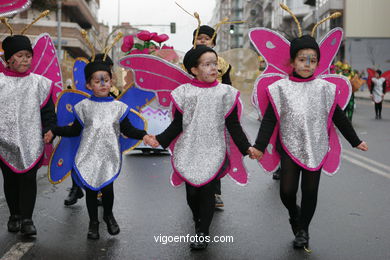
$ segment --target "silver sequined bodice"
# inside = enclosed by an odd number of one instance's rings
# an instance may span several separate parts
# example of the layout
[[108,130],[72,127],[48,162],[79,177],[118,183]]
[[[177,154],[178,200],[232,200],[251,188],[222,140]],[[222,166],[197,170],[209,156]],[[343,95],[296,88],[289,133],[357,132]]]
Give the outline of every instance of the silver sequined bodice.
[[175,102],[183,112],[183,131],[177,141],[173,154],[173,166],[186,180],[195,185],[202,185],[217,174],[225,158],[227,146],[225,138],[225,116],[233,106],[239,91],[228,85],[220,84],[214,87],[204,88],[194,86],[190,84],[184,84],[175,89],[171,94]]
[[283,79],[274,83],[268,87],[271,97],[280,118],[280,133],[281,141],[291,155],[307,168],[312,169],[319,167],[328,151],[328,131],[327,129],[329,114],[335,101],[336,86],[330,82],[320,79],[316,79],[306,82],[295,82],[288,79]]
[[28,170],[36,164],[43,152],[43,147],[42,126],[40,110],[42,105],[47,99],[50,93],[51,81],[43,76],[31,73],[24,77],[17,77],[7,76],[0,72],[0,157],[5,161],[17,172],[24,172]]
[[76,113],[84,127],[82,133],[80,144],[75,159],[75,165],[80,175],[91,187],[96,188],[100,187],[119,173],[121,165],[121,158],[119,138],[120,132],[120,118],[127,112],[128,106],[120,101],[97,102],[90,99],[84,99],[73,107]]

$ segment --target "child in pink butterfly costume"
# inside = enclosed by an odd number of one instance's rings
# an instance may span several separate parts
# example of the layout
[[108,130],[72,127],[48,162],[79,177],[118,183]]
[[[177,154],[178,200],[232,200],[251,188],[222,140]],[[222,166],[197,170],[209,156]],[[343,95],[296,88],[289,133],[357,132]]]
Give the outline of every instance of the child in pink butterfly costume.
[[[293,244],[295,248],[307,247],[309,242],[308,226],[315,212],[321,169],[332,175],[338,168],[340,157],[340,144],[333,126],[333,122],[352,146],[364,151],[368,149],[367,145],[359,139],[351,124],[345,116],[342,110],[350,94],[351,88],[347,79],[341,76],[335,76],[329,75],[329,66],[338,49],[342,34],[341,29],[336,29],[326,36],[319,46],[313,37],[306,35],[294,39],[291,44],[281,36],[267,29],[260,28],[250,32],[251,39],[270,65],[262,76],[258,79],[256,95],[260,110],[264,117],[254,147],[263,152],[252,157],[263,158],[259,161],[265,170],[272,171],[276,169],[281,161],[280,197],[283,203],[288,210],[290,217],[290,222],[295,238]],[[300,207],[296,205],[296,195],[298,188],[300,175],[302,175],[301,189],[302,193],[302,199]],[[275,139],[278,134],[283,149],[279,156],[275,150]],[[289,57],[291,69],[286,65]]]
[[206,249],[210,226],[215,208],[215,188],[216,180],[224,176],[230,169],[230,160],[227,130],[243,155],[250,154],[256,149],[251,147],[242,129],[238,118],[239,102],[239,92],[231,86],[219,83],[217,79],[217,54],[213,49],[200,44],[186,53],[183,63],[187,71],[196,78],[188,83],[179,86],[171,92],[174,112],[174,119],[168,128],[155,138],[164,148],[173,143],[172,165],[177,178],[185,182],[188,205],[192,210],[196,233],[200,239],[189,246],[193,249]]
[[43,76],[30,72],[33,59],[33,55],[40,57],[41,53],[35,53],[28,38],[23,35],[10,35],[3,42],[4,55],[7,66],[0,74],[0,108],[2,116],[0,118],[0,165],[4,180],[4,190],[7,203],[10,211],[10,215],[7,227],[9,232],[20,232],[28,237],[36,234],[36,229],[33,223],[32,218],[37,192],[36,174],[43,157],[44,146],[43,135],[56,125],[56,118],[52,96],[54,84],[51,80]]

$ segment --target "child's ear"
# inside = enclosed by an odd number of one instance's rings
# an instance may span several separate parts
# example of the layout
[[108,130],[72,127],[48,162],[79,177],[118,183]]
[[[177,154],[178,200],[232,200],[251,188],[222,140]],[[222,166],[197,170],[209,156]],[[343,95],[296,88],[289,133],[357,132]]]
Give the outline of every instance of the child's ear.
[[86,83],[86,85],[87,89],[92,90],[92,85],[91,87],[90,83]]
[[198,71],[197,67],[192,67],[191,69],[191,73],[196,76],[198,75]]
[[[8,66],[11,62],[14,62],[13,58],[12,60],[13,57],[12,56],[6,61],[5,61]],[[4,58],[4,60],[5,60],[5,59]]]

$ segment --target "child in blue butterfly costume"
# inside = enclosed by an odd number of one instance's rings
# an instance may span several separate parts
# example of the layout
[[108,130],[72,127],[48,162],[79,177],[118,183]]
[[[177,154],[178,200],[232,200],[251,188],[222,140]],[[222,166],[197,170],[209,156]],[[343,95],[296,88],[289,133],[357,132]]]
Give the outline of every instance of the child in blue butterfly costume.
[[146,131],[135,128],[128,119],[129,107],[124,103],[115,99],[109,95],[111,85],[112,75],[110,67],[104,62],[99,60],[88,63],[84,70],[85,77],[87,81],[86,87],[93,92],[92,96],[81,101],[74,106],[74,114],[76,118],[71,126],[57,127],[45,135],[45,139],[51,139],[54,135],[70,137],[81,135],[81,140],[74,161],[73,168],[76,173],[76,182],[86,190],[86,202],[90,220],[88,234],[88,239],[99,239],[99,226],[97,204],[96,198],[98,191],[102,191],[104,214],[103,219],[106,223],[109,234],[114,235],[118,234],[120,230],[112,212],[114,199],[113,181],[118,177],[121,167],[121,152],[119,138],[121,133],[131,138],[143,140],[147,144],[152,144],[153,141]]

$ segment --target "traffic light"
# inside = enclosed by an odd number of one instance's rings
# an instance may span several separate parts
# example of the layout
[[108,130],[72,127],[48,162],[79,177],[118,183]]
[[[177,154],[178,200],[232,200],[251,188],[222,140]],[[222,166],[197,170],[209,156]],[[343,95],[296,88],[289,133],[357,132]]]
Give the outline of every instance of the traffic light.
[[316,6],[316,0],[306,0],[304,3],[304,4],[312,6]]
[[176,23],[175,22],[171,22],[170,25],[170,33],[172,34],[176,33]]
[[234,24],[230,25],[230,31],[229,29],[230,34],[234,34],[235,28],[234,30],[234,25],[232,25]]

